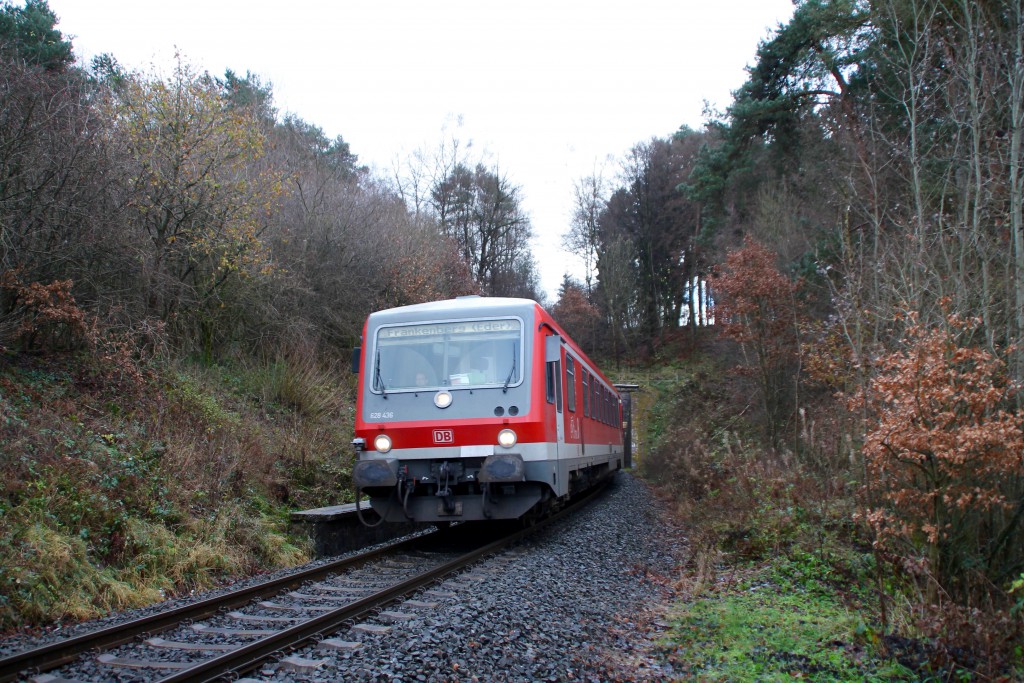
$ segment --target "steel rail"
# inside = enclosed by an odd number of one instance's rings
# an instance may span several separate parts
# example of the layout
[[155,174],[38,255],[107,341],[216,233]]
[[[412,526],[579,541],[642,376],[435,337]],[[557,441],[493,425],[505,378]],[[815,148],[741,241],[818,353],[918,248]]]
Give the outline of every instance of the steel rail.
[[[131,641],[138,637],[171,629],[187,621],[201,619],[260,598],[268,597],[341,570],[357,567],[381,556],[421,544],[424,540],[442,532],[431,532],[280,578],[148,616],[111,626],[15,654],[0,660],[0,683],[15,680],[20,674],[44,672],[74,661],[84,652],[108,649]],[[193,666],[156,680],[160,683],[176,683],[182,681],[216,681],[251,670],[273,655],[297,649],[305,643],[340,629],[347,622],[452,574],[484,557],[539,531],[589,503],[604,489],[598,486],[559,511],[526,528],[514,532],[421,574],[335,610],[291,626],[224,654],[198,662]]]
[[231,673],[241,673],[256,667],[270,656],[288,650],[293,650],[307,642],[339,629],[349,620],[356,619],[405,595],[457,571],[510,542],[508,539],[500,539],[449,562],[338,609],[299,623],[247,645],[207,660],[199,662],[194,666],[159,679],[156,683],[181,683],[187,681],[216,681]]
[[338,630],[348,621],[354,619],[427,585],[434,583],[474,562],[539,531],[590,502],[603,490],[604,486],[598,486],[562,510],[527,528],[521,529],[421,574],[401,582],[392,587],[320,616],[300,623],[238,649],[198,663],[194,666],[157,680],[155,683],[210,682],[236,676],[255,668],[270,656],[296,649],[307,642]]
[[170,629],[186,621],[205,618],[222,610],[244,605],[254,599],[270,596],[338,571],[353,568],[389,553],[422,543],[425,538],[440,532],[432,532],[272,580],[133,620],[110,626],[28,650],[0,659],[0,682],[14,681],[24,671],[44,672],[73,661],[84,652],[108,649],[131,641],[139,635],[157,633]]

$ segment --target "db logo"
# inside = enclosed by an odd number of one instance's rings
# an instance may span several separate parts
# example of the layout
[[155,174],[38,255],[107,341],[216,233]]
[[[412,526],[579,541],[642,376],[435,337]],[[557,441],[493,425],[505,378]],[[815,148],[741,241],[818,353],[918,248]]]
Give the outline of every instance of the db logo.
[[435,444],[454,444],[454,435],[453,430],[447,429],[435,429],[433,432],[433,440]]

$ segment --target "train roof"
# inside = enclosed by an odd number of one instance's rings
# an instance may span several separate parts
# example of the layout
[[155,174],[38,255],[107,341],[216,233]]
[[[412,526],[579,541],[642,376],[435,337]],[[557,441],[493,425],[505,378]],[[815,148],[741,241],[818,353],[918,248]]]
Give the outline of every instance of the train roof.
[[483,297],[475,295],[398,307],[375,312],[369,318],[376,324],[385,324],[391,322],[411,322],[426,317],[431,319],[452,317],[456,318],[466,315],[520,315],[540,308],[538,303],[530,299],[498,297]]

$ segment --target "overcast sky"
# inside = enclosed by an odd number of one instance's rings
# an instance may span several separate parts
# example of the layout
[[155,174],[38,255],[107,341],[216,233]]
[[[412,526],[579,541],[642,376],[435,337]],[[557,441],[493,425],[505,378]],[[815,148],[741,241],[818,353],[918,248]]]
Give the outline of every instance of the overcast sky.
[[385,173],[416,148],[434,149],[452,132],[482,151],[520,188],[536,234],[535,249],[544,288],[553,299],[565,271],[581,276],[581,266],[560,248],[560,235],[569,228],[573,182],[605,163],[608,175],[614,175],[617,160],[637,142],[670,135],[684,124],[700,129],[705,100],[721,110],[744,80],[759,41],[792,16],[792,0],[631,0],[578,2],[562,0],[184,0],[48,0],[63,33],[73,41],[77,57],[87,59],[108,51],[126,68],[168,74],[176,49],[191,65],[221,76],[228,67],[241,75],[249,70],[273,85],[275,107],[323,128],[330,137],[341,134],[362,163]]

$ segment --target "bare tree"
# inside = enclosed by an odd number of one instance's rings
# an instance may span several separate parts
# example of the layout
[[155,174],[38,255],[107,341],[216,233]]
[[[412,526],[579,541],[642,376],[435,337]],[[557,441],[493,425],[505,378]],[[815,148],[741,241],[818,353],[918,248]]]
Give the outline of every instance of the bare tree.
[[524,278],[529,278],[533,263],[529,253],[529,242],[532,232],[530,221],[521,206],[521,189],[497,168],[487,168],[481,163],[472,168],[460,163],[451,168],[448,174],[435,183],[431,192],[431,203],[442,234],[456,242],[474,278],[489,295],[505,295],[513,292],[532,289]]
[[[24,282],[48,282],[55,279],[73,279],[79,302],[93,304],[113,292],[130,287],[125,241],[113,203],[116,174],[107,153],[106,126],[91,103],[95,94],[81,72],[56,71],[27,65],[21,60],[0,58],[0,183],[0,273],[17,270]],[[0,317],[7,311],[0,300]]]
[[563,247],[581,257],[584,263],[585,272],[584,279],[587,295],[592,294],[597,264],[597,256],[600,242],[599,227],[599,220],[607,205],[607,184],[600,169],[596,169],[594,174],[575,181],[573,189],[574,195],[573,213],[570,224],[570,230],[563,237]]

